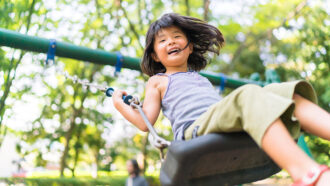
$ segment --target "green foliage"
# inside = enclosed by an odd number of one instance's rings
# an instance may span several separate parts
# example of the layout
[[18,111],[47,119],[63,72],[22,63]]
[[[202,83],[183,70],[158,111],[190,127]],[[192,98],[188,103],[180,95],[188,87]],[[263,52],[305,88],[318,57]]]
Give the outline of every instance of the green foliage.
[[[0,53],[0,90],[0,99],[4,106],[0,110],[0,136],[5,133],[4,126],[14,125],[10,122],[1,125],[1,121],[6,121],[15,114],[13,108],[13,101],[8,104],[7,98],[16,102],[23,100],[25,96],[32,96],[41,101],[32,107],[40,107],[40,115],[31,122],[26,122],[27,129],[8,128],[10,132],[14,133],[22,140],[17,145],[17,152],[23,157],[29,154],[35,155],[35,166],[44,166],[52,161],[46,158],[47,153],[61,153],[62,169],[70,169],[73,176],[77,167],[96,163],[100,169],[109,171],[112,164],[118,163],[117,167],[125,170],[125,161],[142,154],[147,167],[157,167],[159,160],[159,153],[147,143],[146,134],[139,133],[126,137],[109,145],[103,137],[104,131],[111,131],[112,126],[124,124],[115,120],[114,113],[104,112],[106,99],[102,93],[85,89],[57,74],[35,69],[28,73],[16,72],[22,64],[34,67],[42,65],[45,56],[36,54],[26,57],[25,53],[17,56],[14,51],[1,48]],[[282,81],[305,79],[312,83],[318,95],[320,106],[330,112],[330,66],[330,40],[329,17],[323,1],[316,0],[307,4],[300,0],[270,0],[249,5],[246,0],[245,10],[233,16],[219,14],[217,7],[210,7],[208,14],[210,23],[219,28],[224,35],[226,43],[219,57],[212,57],[207,70],[248,78],[254,73],[260,73],[259,80],[265,80],[266,69],[275,69]],[[46,6],[47,0],[11,0],[0,2],[0,27],[46,38],[55,36],[56,40],[65,41],[78,45],[110,51],[120,51],[123,55],[133,57],[142,57],[145,34],[151,22],[170,10],[186,15],[202,18],[204,12],[203,1],[192,0],[168,1],[125,0],[117,1],[95,0],[97,1],[79,0],[71,1],[59,0],[52,6]],[[86,63],[70,59],[56,58],[56,65],[65,65],[64,70],[70,74],[100,84],[128,89],[143,98],[143,94],[136,80],[145,81],[145,77],[138,74],[130,79],[122,78],[134,74],[128,70],[123,71],[121,77],[113,77],[112,72],[113,68]],[[329,163],[329,152],[323,149],[329,149],[329,143],[308,135],[306,138],[315,158],[320,162]],[[37,183],[55,185],[64,183],[71,184],[88,184],[92,182],[65,178],[56,180],[29,179],[23,180],[27,185]],[[171,131],[161,117],[156,125],[162,136],[172,140]],[[44,94],[37,92],[33,84],[24,83],[28,78],[40,86]],[[41,141],[47,141],[46,146],[27,150],[26,147],[41,143]],[[15,91],[11,91],[11,83],[24,84]],[[48,77],[55,77],[56,82],[48,82]],[[52,149],[59,144],[63,149]],[[122,184],[123,178],[119,178],[118,183]],[[101,185],[107,182],[101,182],[92,183]],[[122,130],[128,130],[125,124]],[[226,95],[231,90],[225,90]],[[226,0],[222,3],[233,2]],[[7,90],[9,95],[4,96]]]
[[[0,22],[0,26],[8,29],[19,30],[23,30],[26,34],[31,27],[36,24],[32,21],[32,15],[39,12],[34,10],[36,5],[40,1],[36,0],[31,1],[19,1],[15,2],[11,1],[0,1],[0,11],[1,15]],[[6,116],[6,110],[10,110],[13,104],[8,104],[7,101],[11,96],[10,90],[12,87],[13,82],[16,78],[16,73],[19,66],[25,54],[24,52],[20,52],[19,55],[12,55],[11,59],[5,59],[5,55],[2,49],[0,49],[0,57],[1,61],[0,76],[1,80],[0,89],[0,143],[0,147],[6,135],[7,128],[3,122],[5,118],[10,116]],[[22,91],[18,91],[18,94],[23,94],[27,91],[29,91],[29,87],[25,86]]]
[[307,135],[306,137],[305,135],[305,140],[309,147],[312,152],[312,154],[316,161],[320,163],[320,164],[324,164],[330,166],[330,143],[327,141],[320,138],[316,137],[312,135]]

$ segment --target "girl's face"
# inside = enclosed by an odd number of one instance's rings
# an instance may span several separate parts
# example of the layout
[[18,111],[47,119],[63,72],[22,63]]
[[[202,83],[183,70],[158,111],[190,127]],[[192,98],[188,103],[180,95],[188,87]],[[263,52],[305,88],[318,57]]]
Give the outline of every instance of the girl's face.
[[187,71],[187,63],[189,55],[192,53],[192,43],[189,43],[188,47],[186,47],[188,43],[188,39],[181,29],[175,26],[170,26],[172,27],[163,28],[156,33],[154,43],[154,52],[152,55],[153,59],[157,62],[161,62],[166,68],[166,73],[181,71]]
[[134,172],[134,167],[132,162],[131,161],[127,161],[126,165],[128,173],[131,174],[135,173]]

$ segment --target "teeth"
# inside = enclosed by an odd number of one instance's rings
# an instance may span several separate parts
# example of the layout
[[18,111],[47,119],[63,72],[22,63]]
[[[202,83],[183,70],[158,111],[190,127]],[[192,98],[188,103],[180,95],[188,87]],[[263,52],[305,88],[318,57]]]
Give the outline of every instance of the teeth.
[[173,50],[168,53],[170,54],[180,51],[177,49]]

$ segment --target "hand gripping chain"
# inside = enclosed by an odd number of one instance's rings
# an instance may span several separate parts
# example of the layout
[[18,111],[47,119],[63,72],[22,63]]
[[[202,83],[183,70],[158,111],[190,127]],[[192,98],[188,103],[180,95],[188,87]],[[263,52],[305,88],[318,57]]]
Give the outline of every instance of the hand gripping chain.
[[[123,96],[123,99],[125,103],[129,105],[135,109],[138,109],[139,112],[144,121],[148,128],[153,138],[152,142],[151,140],[152,145],[159,149],[160,151],[160,155],[161,161],[163,161],[165,156],[163,150],[168,147],[171,143],[171,142],[166,140],[158,135],[151,123],[149,121],[142,109],[142,104],[137,98],[130,95],[126,95],[128,96]],[[105,92],[108,97],[111,97],[114,91],[114,89],[112,88],[108,88]]]
[[172,143],[159,136],[147,118],[143,111],[141,107],[142,105],[138,102],[136,102],[134,96],[133,99],[130,104],[131,107],[138,109],[139,112],[147,126],[150,132],[153,137],[152,144],[157,148],[160,150],[160,157],[163,162],[165,155],[164,154],[163,150],[169,146]]

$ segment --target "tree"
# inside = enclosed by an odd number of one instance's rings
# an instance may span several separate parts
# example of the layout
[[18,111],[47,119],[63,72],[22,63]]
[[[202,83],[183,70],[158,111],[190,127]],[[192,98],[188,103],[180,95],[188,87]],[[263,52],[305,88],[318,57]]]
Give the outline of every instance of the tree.
[[[145,34],[150,24],[164,13],[171,11],[204,19],[221,30],[227,42],[219,57],[211,57],[208,70],[247,79],[255,72],[260,73],[263,80],[265,70],[269,68],[275,69],[283,81],[303,78],[311,82],[319,95],[319,104],[329,112],[330,90],[327,85],[330,80],[329,69],[329,32],[325,7],[323,1],[281,0],[271,0],[254,3],[247,1],[231,1],[227,0],[219,2],[213,1],[182,0],[178,1],[115,0],[111,1],[95,0],[56,1],[55,6],[46,6],[47,1],[18,1],[12,2],[4,1],[0,3],[0,26],[6,28],[26,33],[33,28],[32,35],[49,38],[53,34],[57,40],[69,42],[78,45],[110,51],[120,51],[124,56],[141,57],[143,53]],[[11,51],[0,49],[0,77],[4,77],[1,81],[0,100],[0,135],[5,136],[5,126],[11,126],[4,119],[9,117],[11,106],[5,100],[18,99],[25,95],[32,95],[40,100],[40,115],[31,122],[26,122],[29,130],[9,129],[17,133],[22,140],[31,145],[44,140],[46,150],[35,149],[30,152],[26,152],[20,148],[21,152],[35,154],[37,165],[44,165],[51,160],[47,159],[45,154],[55,152],[61,155],[61,174],[67,167],[75,176],[75,170],[85,162],[97,164],[97,167],[109,170],[110,164],[117,162],[124,162],[142,152],[144,159],[145,169],[159,165],[158,152],[148,144],[147,134],[140,133],[124,138],[110,146],[102,135],[114,125],[123,125],[121,121],[115,121],[114,113],[105,112],[106,98],[101,93],[91,89],[86,89],[55,72],[55,67],[50,67],[44,71],[36,70],[28,74],[15,74],[22,57],[8,57]],[[97,83],[129,90],[131,93],[139,95],[143,99],[142,87],[147,78],[147,76],[124,69],[118,77],[113,76],[113,68],[108,66],[100,66],[70,59],[56,58],[56,67],[62,66],[71,75]],[[318,142],[311,136],[307,136],[308,142],[312,148],[316,157],[328,157],[319,147],[327,146],[328,142]],[[9,91],[14,79],[18,82],[24,81],[23,77],[33,79],[35,85],[26,86],[16,93]],[[230,15],[222,14],[219,10],[224,3],[231,3],[234,7],[241,6],[240,12]],[[156,127],[162,135],[171,139],[168,126],[161,115]],[[31,58],[39,64],[28,62],[32,66],[42,65],[45,56],[34,54]],[[43,94],[34,92],[36,84],[42,84]],[[55,83],[47,80],[51,77],[56,77]],[[66,15],[66,11],[70,11],[70,15]]]
[[[32,15],[39,13],[40,12],[35,12],[35,4],[39,1],[34,0],[30,3],[25,1],[15,4],[11,2],[4,1],[0,3],[1,7],[4,7],[0,11],[2,15],[6,15],[0,18],[2,24],[0,25],[8,29],[25,30],[25,33],[27,33],[32,25],[33,25],[32,20]],[[6,104],[6,102],[9,96],[12,84],[16,77],[16,73],[17,69],[23,58],[26,53],[21,51],[18,58],[13,55],[10,60],[4,57],[5,55],[2,49],[0,52],[0,58],[1,62],[0,69],[0,74],[2,74],[3,79],[3,83],[1,86],[0,92],[2,95],[0,99],[0,147],[3,141],[3,140],[6,135],[7,129],[3,122],[4,121],[5,113],[6,109],[10,109],[10,105]],[[21,91],[23,93],[29,90],[27,86],[26,89]],[[28,16],[23,16],[26,14]]]

